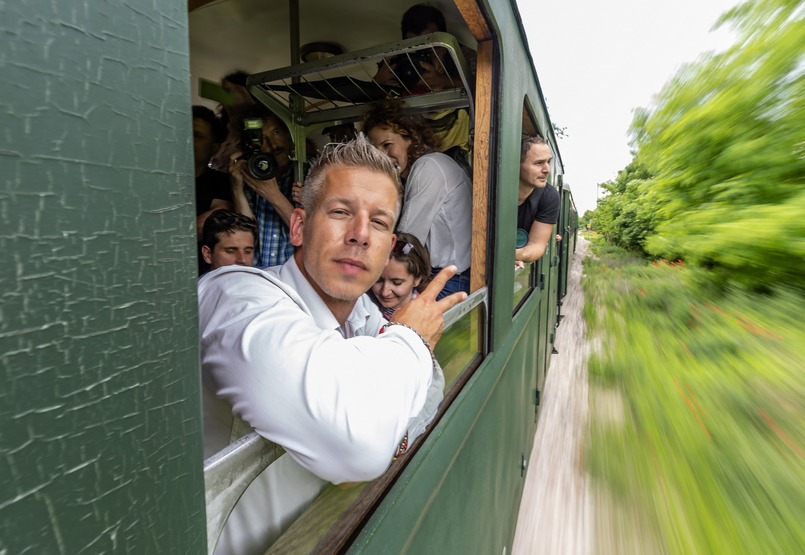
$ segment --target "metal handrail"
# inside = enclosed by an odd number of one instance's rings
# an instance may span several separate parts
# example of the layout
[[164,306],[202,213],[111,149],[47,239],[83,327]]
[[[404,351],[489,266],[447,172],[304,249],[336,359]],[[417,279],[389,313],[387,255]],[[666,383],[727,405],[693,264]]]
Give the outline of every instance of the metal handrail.
[[281,446],[267,440],[255,432],[251,432],[204,461],[205,500],[206,502],[208,555],[212,555],[224,526],[235,505],[252,481],[285,452]]
[[[204,461],[205,498],[206,502],[208,555],[213,555],[220,535],[227,520],[237,502],[248,487],[267,467],[285,453],[282,447],[264,438],[253,431]],[[478,306],[487,302],[488,294],[488,287],[483,287],[471,295],[465,300],[444,313],[445,331]]]

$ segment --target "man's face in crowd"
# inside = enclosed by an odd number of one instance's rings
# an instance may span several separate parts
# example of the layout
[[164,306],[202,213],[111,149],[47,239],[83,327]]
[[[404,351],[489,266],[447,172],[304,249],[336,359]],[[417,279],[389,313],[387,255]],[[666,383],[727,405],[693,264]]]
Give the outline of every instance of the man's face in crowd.
[[546,186],[549,173],[552,157],[550,149],[546,144],[534,144],[529,150],[524,162],[520,166],[520,183],[528,185],[534,188],[541,188]]
[[194,161],[198,164],[202,163],[206,165],[215,153],[219,145],[214,139],[211,128],[208,122],[199,118],[193,118],[193,133]]
[[286,170],[290,163],[290,155],[292,148],[292,144],[291,137],[282,122],[275,117],[267,117],[262,129],[263,141],[260,151],[273,153],[281,170]]
[[396,238],[393,233],[398,197],[396,185],[389,176],[371,169],[340,167],[328,168],[322,189],[311,213],[304,213],[298,225],[291,221],[291,242],[296,246],[303,245],[302,253],[305,272],[323,300],[353,301],[369,290],[383,271]]
[[[409,31],[405,33],[405,40],[419,36],[424,36],[433,33],[439,32],[439,29],[436,23],[430,22],[426,28],[418,34]],[[443,48],[435,48],[435,56],[433,51],[430,52],[431,62],[435,66],[437,62],[442,64],[447,51]]]
[[213,270],[223,266],[233,265],[248,266],[252,266],[255,247],[255,240],[254,236],[251,232],[238,230],[231,233],[222,233],[219,240],[212,249],[205,245],[202,246],[202,255],[205,261],[210,264]]

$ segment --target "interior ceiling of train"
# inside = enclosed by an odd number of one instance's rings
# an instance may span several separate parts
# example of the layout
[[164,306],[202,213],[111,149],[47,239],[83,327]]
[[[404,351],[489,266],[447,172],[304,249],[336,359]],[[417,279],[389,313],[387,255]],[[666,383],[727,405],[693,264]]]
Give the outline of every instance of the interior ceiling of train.
[[[194,8],[189,14],[190,65],[192,82],[193,104],[204,104],[214,108],[215,102],[198,98],[198,78],[215,81],[236,69],[254,73],[288,66],[300,60],[291,61],[289,0],[217,0]],[[402,14],[418,0],[298,0],[300,16],[300,45],[316,42],[335,43],[346,53],[400,40],[400,22]],[[453,1],[431,1],[427,3],[439,7],[445,16],[448,32],[456,37],[460,43],[475,48],[476,44]],[[203,2],[196,0],[195,6]]]

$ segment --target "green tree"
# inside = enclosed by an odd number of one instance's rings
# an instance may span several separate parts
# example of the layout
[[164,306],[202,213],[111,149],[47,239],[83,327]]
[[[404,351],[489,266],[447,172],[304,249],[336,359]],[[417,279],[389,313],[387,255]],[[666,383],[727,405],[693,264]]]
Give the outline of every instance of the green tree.
[[[730,25],[740,34],[737,43],[723,54],[709,56],[684,68],[661,92],[654,107],[637,111],[632,127],[638,162],[654,176],[637,188],[637,204],[653,206],[649,211],[657,233],[642,240],[650,253],[668,258],[682,257],[751,284],[796,280],[801,282],[805,271],[805,138],[803,131],[805,110],[805,0],[751,0],[731,9],[716,25]],[[639,211],[628,199],[628,186],[618,207],[608,207],[612,235],[617,238],[618,218],[623,218],[628,205]],[[619,241],[630,241],[628,234]]]
[[594,212],[590,210],[586,210],[582,216],[579,221],[579,229],[586,229],[588,225],[591,221],[594,215]]
[[634,161],[624,169],[620,171],[615,180],[599,184],[606,194],[598,202],[594,217],[596,230],[617,245],[633,250],[643,250],[646,238],[653,230],[653,206],[646,202],[644,189],[647,181],[651,179],[651,175],[644,166]]

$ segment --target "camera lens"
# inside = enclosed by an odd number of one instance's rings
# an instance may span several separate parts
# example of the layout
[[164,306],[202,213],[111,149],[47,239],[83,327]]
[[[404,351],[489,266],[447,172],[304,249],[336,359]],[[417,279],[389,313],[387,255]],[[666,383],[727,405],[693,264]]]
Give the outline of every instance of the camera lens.
[[395,64],[394,71],[399,81],[405,88],[409,89],[416,85],[421,79],[421,75],[424,71],[420,62],[430,63],[430,58],[427,52],[418,51],[397,55],[393,60]]
[[270,153],[256,152],[249,157],[247,165],[247,169],[250,175],[254,178],[261,181],[268,180],[276,176],[278,169],[278,165],[275,156]]

